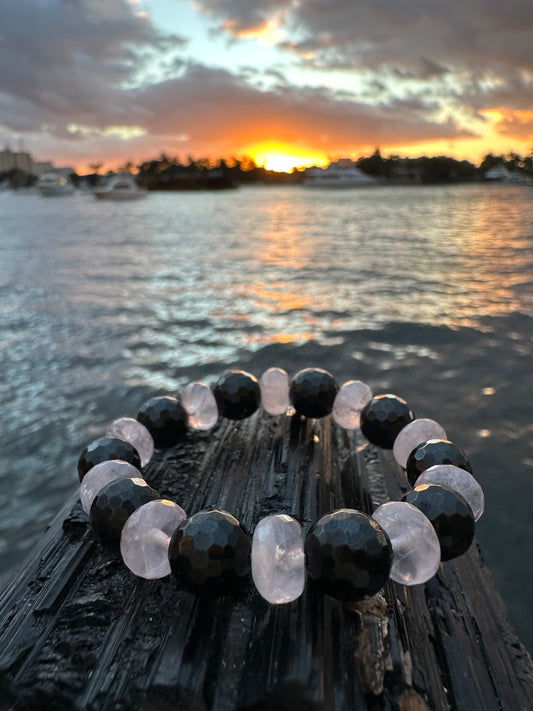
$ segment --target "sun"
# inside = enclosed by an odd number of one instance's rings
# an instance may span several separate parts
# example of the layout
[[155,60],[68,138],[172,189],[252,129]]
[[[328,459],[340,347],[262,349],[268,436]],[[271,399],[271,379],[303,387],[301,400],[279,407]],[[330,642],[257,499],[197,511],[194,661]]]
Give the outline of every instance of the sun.
[[263,166],[268,170],[278,172],[290,172],[296,168],[302,168],[314,165],[326,165],[329,161],[325,155],[304,148],[270,143],[264,143],[249,147],[247,151],[257,165]]
[[264,167],[268,170],[278,172],[290,172],[295,168],[300,167],[300,159],[293,156],[273,153],[266,156],[264,162]]

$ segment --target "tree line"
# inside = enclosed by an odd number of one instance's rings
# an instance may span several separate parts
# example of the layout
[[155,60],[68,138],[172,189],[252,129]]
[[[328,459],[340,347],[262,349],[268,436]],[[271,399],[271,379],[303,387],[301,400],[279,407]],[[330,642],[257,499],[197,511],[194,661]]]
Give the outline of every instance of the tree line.
[[[138,184],[150,190],[211,189],[223,189],[253,184],[291,184],[303,182],[309,169],[294,169],[289,172],[276,172],[257,165],[249,156],[213,159],[205,158],[195,159],[191,157],[182,162],[178,157],[171,157],[163,153],[160,157],[145,161],[137,165],[129,161],[120,166],[117,172],[135,172]],[[397,155],[382,156],[377,148],[372,155],[359,157],[354,163],[361,171],[385,182],[427,184],[462,182],[472,182],[481,180],[489,169],[502,166],[511,173],[533,179],[533,149],[527,157],[515,153],[501,154],[486,154],[478,167],[467,160],[459,160],[446,156],[408,158]],[[37,177],[23,173],[17,169],[0,175],[0,184],[16,187],[30,186],[37,181]],[[90,166],[93,172],[83,175],[74,173],[70,176],[76,185],[85,184],[93,187],[102,181],[101,170],[104,164],[97,162]]]
[[[289,172],[276,172],[257,165],[251,157],[220,159],[215,160],[204,158],[196,160],[190,157],[183,163],[177,158],[162,154],[159,159],[150,160],[136,166],[138,183],[149,189],[170,190],[185,188],[223,188],[256,183],[298,183],[304,181],[309,169],[294,169]],[[430,184],[460,182],[472,182],[482,180],[486,172],[492,168],[502,166],[511,173],[533,177],[533,151],[525,158],[516,153],[502,154],[487,154],[478,166],[466,160],[459,160],[446,156],[407,158],[396,155],[383,156],[377,148],[373,155],[360,157],[353,163],[365,173],[387,182]],[[126,172],[130,172],[135,167],[130,162],[121,167]]]

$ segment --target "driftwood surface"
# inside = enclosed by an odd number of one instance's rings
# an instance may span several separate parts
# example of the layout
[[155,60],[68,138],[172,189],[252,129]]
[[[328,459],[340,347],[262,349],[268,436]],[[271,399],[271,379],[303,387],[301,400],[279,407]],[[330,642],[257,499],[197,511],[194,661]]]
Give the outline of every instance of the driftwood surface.
[[[52,710],[218,710],[398,710],[525,711],[533,708],[533,665],[510,625],[504,605],[475,545],[465,556],[441,565],[437,576],[425,585],[409,588],[389,582],[381,593],[359,604],[346,605],[319,593],[309,585],[300,599],[286,606],[270,606],[256,592],[251,580],[234,594],[205,602],[180,589],[172,578],[149,582],[133,576],[116,555],[96,541],[79,503],[73,498],[48,529],[41,544],[0,596],[0,709]],[[289,513],[302,522],[305,532],[320,515],[345,506],[370,513],[382,502],[399,499],[407,488],[405,477],[390,455],[366,443],[360,432],[343,431],[328,417],[314,422],[293,416],[256,415],[240,423],[224,421],[213,432],[189,434],[182,445],[157,454],[144,475],[165,497],[174,499],[190,513],[213,506],[232,512],[251,532],[260,518],[271,513]]]

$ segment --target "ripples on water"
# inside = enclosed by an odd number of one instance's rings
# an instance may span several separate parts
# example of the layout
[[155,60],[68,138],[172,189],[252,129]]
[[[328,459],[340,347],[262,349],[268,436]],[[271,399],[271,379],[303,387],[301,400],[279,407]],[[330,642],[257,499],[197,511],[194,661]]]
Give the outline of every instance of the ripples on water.
[[440,419],[448,431],[468,452],[488,497],[488,511],[478,528],[480,543],[525,641],[533,647],[533,631],[528,621],[532,571],[525,550],[533,534],[529,505],[533,491],[532,340],[533,190],[523,186],[478,186],[378,188],[324,192],[299,188],[252,188],[220,193],[151,194],[143,202],[110,204],[95,202],[88,194],[61,199],[0,192],[0,337],[1,379],[0,564],[8,570],[25,555],[64,500],[75,490],[78,451],[114,417],[134,413],[146,397],[180,388],[191,379],[216,377],[225,367],[241,365],[257,374],[270,365],[284,366],[291,372],[308,365],[328,367],[342,381],[356,376],[368,381],[376,392],[394,391],[408,398],[418,415]]

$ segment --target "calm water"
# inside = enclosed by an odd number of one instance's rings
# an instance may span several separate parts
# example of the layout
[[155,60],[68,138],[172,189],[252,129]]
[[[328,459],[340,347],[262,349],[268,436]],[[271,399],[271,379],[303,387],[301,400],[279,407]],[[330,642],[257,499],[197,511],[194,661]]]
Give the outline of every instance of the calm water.
[[0,564],[5,574],[21,561],[77,484],[76,465],[80,450],[116,416],[135,413],[146,397],[178,389],[193,378],[213,379],[228,366],[243,366],[257,374],[272,364],[292,372],[309,365],[328,367],[341,382],[354,377],[368,381],[375,393],[391,391],[407,397],[417,414],[441,420],[451,438],[466,449],[487,495],[487,513],[478,526],[478,539],[524,642],[533,648],[533,629],[529,606],[532,586],[533,402],[533,189],[525,186],[479,186],[374,188],[334,192],[306,191],[303,187],[251,188],[215,194],[152,194],[138,203],[99,204],[86,194],[62,199],[0,192]]

